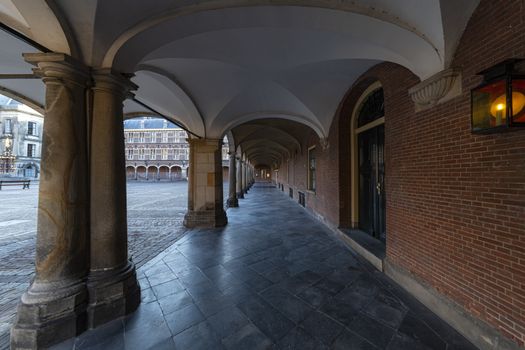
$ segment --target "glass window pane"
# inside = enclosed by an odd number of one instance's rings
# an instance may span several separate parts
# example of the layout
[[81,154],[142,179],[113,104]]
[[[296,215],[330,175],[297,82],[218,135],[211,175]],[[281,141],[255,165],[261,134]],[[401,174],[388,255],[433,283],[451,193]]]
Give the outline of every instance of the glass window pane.
[[501,126],[506,124],[506,104],[505,81],[501,81],[484,86],[472,91],[472,127],[473,131],[487,129]]
[[520,79],[518,80],[513,80],[512,83],[512,124],[521,124],[525,125],[525,79]]

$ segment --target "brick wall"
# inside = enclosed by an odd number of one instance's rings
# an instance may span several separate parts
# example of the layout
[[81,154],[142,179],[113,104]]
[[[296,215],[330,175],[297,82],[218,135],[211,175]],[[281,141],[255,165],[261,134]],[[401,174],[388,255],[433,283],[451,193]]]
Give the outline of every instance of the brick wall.
[[525,57],[525,4],[518,0],[482,0],[467,26],[457,50],[452,66],[462,69],[464,94],[429,110],[416,113],[406,91],[420,80],[406,69],[394,64],[384,63],[374,67],[362,76],[349,91],[339,109],[330,131],[328,148],[324,152],[313,135],[304,140],[304,153],[296,156],[293,167],[295,182],[290,178],[291,185],[304,190],[306,186],[307,147],[317,143],[318,175],[317,194],[307,194],[307,206],[336,226],[350,226],[350,170],[349,117],[358,97],[372,81],[379,80],[383,85],[385,93],[387,224],[387,257],[391,262],[407,269],[445,295],[519,344],[525,346],[525,130],[488,135],[475,135],[470,132],[470,90],[482,81],[476,73],[502,60],[513,57]]

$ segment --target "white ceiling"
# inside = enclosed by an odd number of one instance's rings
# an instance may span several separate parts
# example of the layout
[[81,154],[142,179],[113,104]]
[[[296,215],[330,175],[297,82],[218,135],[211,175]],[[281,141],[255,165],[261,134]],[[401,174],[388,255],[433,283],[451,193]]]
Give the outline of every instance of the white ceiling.
[[[448,67],[464,27],[480,0],[361,0],[351,1],[329,0],[177,0],[54,0],[4,0],[0,7],[0,20],[52,50],[72,53],[78,59],[93,67],[110,66],[124,73],[135,73],[133,80],[139,87],[136,96],[159,112],[179,121],[198,136],[220,139],[230,129],[242,123],[265,118],[283,118],[307,125],[321,137],[326,137],[338,105],[348,89],[359,76],[375,64],[385,61],[398,63],[424,79]],[[0,33],[0,43],[4,49],[0,53],[0,74],[30,72],[19,54],[36,50]],[[14,81],[0,80],[0,86],[9,87],[43,102],[42,87],[37,81]],[[145,107],[127,102],[125,112],[141,112]],[[57,26],[64,31],[57,34]]]

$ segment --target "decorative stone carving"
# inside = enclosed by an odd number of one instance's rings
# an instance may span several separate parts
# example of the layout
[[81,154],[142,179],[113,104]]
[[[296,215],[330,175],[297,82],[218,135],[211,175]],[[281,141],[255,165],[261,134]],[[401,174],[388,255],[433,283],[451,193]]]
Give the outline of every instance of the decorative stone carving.
[[451,68],[440,72],[409,89],[408,93],[416,105],[416,111],[424,110],[451,99],[457,96],[462,92],[461,83],[461,74],[459,70]]

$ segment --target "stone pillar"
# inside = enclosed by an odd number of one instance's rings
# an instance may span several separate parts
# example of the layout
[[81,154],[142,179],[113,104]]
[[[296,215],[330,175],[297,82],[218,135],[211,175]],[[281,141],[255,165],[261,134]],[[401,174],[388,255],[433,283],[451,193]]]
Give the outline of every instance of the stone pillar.
[[137,169],[135,166],[134,171],[134,179],[137,180],[138,179],[137,174]]
[[236,173],[236,181],[237,179],[236,186],[237,198],[240,199],[244,199],[244,195],[242,177],[242,162],[240,158],[236,157],[237,162]]
[[236,176],[236,160],[235,153],[230,152],[229,155],[229,197],[227,201],[228,208],[229,207],[238,207],[238,202],[236,189],[237,185]]
[[87,85],[89,80],[88,69],[64,54],[56,53],[23,54],[26,61],[37,66],[34,70],[37,75],[41,76],[45,85],[45,122],[43,128],[43,135],[41,160],[42,168],[40,180],[37,225],[35,277],[27,291],[21,297],[16,318],[11,330],[11,349],[27,349],[46,348],[50,345],[75,336],[86,329],[86,308],[89,300],[85,281],[89,270],[89,238],[88,234],[89,218],[87,139],[86,96]]
[[247,164],[244,160],[243,163],[242,173],[243,181],[243,191],[246,195],[248,192],[247,173]]
[[94,73],[92,126],[91,135],[91,211],[90,221],[91,235],[91,264],[88,285],[90,300],[88,311],[89,327],[94,327],[134,311],[140,303],[140,289],[137,282],[134,265],[128,258],[127,233],[126,192],[123,128],[123,102],[131,88],[137,88],[127,79],[108,70],[101,70]]
[[223,203],[222,156],[222,140],[216,139],[188,139],[190,150],[188,192],[188,211],[185,216],[183,224],[187,227],[220,227],[227,225],[227,219]]

